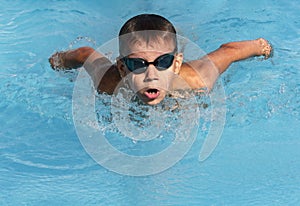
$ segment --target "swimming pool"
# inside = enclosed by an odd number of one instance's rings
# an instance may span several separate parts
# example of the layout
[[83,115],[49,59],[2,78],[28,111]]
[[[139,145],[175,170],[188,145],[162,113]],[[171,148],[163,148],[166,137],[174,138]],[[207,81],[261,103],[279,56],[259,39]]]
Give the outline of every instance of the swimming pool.
[[[2,1],[0,29],[0,60],[1,64],[0,77],[0,111],[0,205],[295,205],[300,203],[300,142],[299,138],[300,86],[300,48],[300,28],[299,3],[295,1],[253,1],[249,2],[216,0],[210,1],[174,1],[155,2],[136,0],[126,4],[126,10],[123,1],[91,1],[87,3],[75,1]],[[207,52],[212,51],[225,42],[263,37],[271,41],[275,49],[273,60],[261,61],[257,58],[235,63],[221,77],[226,97],[226,123],[219,143],[210,157],[205,161],[199,163],[198,158],[203,138],[198,137],[186,156],[174,166],[163,172],[154,175],[138,177],[121,175],[110,171],[101,166],[88,155],[77,136],[73,121],[72,106],[73,89],[76,73],[57,73],[50,68],[47,59],[54,51],[87,44],[98,46],[116,37],[120,26],[130,17],[143,12],[161,14],[171,20],[181,34],[194,42]],[[72,43],[78,36],[89,37],[76,43]]]

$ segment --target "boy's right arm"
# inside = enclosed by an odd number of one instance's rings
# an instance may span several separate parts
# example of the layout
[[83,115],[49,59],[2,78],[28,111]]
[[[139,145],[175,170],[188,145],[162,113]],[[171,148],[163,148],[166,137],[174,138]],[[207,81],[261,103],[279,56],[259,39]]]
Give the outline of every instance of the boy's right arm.
[[119,74],[116,68],[109,60],[109,59],[104,56],[90,47],[81,47],[76,49],[72,50],[57,52],[52,55],[49,60],[51,67],[55,70],[65,70],[76,69],[83,66],[91,78],[94,84],[95,89],[100,92],[113,93],[116,86],[120,80]]
[[89,47],[80,47],[80,48],[72,50],[57,52],[52,55],[49,59],[50,64],[53,69],[56,70],[62,70],[75,69],[81,67],[90,56],[91,59],[92,55],[91,57],[92,53],[94,57],[93,59],[105,57],[103,55],[95,51],[93,48]]

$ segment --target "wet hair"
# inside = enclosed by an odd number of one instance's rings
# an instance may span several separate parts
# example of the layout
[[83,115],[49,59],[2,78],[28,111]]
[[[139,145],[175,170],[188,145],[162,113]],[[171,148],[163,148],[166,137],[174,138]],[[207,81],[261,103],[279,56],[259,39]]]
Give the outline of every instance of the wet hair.
[[176,53],[177,49],[177,44],[176,31],[172,23],[165,18],[161,16],[154,14],[141,14],[136,16],[135,16],[128,20],[121,28],[119,34],[119,47],[120,55],[124,54],[124,50],[131,44],[139,40],[145,41],[147,44],[151,41],[157,41],[160,39],[173,42],[175,47],[174,50]]

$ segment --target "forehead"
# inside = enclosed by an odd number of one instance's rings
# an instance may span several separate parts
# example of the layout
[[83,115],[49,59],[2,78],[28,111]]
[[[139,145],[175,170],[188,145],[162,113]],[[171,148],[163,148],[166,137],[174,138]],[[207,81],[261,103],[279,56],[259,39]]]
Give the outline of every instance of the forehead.
[[173,51],[174,51],[175,47],[174,42],[171,40],[158,37],[158,38],[152,40],[146,41],[142,39],[136,39],[127,43],[126,48],[122,48],[123,52],[124,55],[129,55],[139,53],[151,52],[154,53],[169,53]]

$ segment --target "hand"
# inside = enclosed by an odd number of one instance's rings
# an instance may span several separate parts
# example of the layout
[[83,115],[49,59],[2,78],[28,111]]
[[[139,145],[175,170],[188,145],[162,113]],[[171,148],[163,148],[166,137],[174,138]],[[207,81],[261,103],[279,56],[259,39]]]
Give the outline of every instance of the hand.
[[67,68],[64,64],[65,54],[67,52],[58,52],[54,53],[49,59],[49,62],[52,68],[52,69],[57,70],[62,70],[69,69],[71,68]]
[[265,58],[266,59],[267,59],[271,57],[272,57],[273,53],[273,49],[271,45],[268,41],[263,38],[260,38],[256,40],[259,42],[259,43],[261,51],[261,56],[262,54]]
[[53,69],[56,70],[66,70],[75,69],[81,67],[88,58],[93,54],[96,58],[103,57],[100,53],[94,51],[94,49],[89,47],[81,47],[76,49],[65,51],[57,52],[52,55],[49,59],[50,64]]

